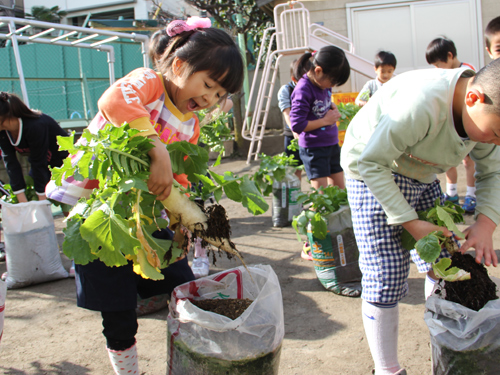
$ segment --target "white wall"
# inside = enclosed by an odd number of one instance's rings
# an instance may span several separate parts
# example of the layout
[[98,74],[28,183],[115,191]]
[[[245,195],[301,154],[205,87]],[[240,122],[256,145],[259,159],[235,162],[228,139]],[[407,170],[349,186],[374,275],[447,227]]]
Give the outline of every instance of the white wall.
[[[117,10],[125,8],[134,8],[135,19],[148,19],[150,14],[153,10],[153,6],[152,1],[146,0],[87,0],[83,1],[79,0],[24,0],[24,4],[26,12],[30,12],[32,6],[44,6],[50,8],[58,5],[60,9],[69,12],[68,17],[74,17],[88,14],[90,12],[104,12]],[[167,10],[176,15],[180,15],[184,14],[195,15],[199,14],[198,10],[191,7],[183,1],[177,0],[165,0],[161,1],[163,9]]]

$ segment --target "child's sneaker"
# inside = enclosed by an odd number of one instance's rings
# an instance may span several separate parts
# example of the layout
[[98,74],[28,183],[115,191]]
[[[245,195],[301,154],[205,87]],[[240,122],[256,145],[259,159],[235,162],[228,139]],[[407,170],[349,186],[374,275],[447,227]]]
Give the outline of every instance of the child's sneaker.
[[1,276],[1,280],[4,281],[7,279],[8,275],[7,271],[6,273],[5,271]]
[[209,260],[207,256],[203,257],[194,258],[192,264],[191,268],[195,278],[206,277],[209,273]]
[[466,213],[471,214],[472,214],[475,212],[476,202],[476,198],[471,196],[466,196],[465,199],[464,203],[462,206],[462,207]]
[[444,195],[444,199],[445,201],[449,201],[455,204],[457,204],[459,203],[459,199],[458,194],[456,195],[451,196],[445,193]]
[[311,252],[311,247],[309,243],[310,242],[304,242],[303,248],[301,252],[301,258],[307,260],[311,261],[313,260]]

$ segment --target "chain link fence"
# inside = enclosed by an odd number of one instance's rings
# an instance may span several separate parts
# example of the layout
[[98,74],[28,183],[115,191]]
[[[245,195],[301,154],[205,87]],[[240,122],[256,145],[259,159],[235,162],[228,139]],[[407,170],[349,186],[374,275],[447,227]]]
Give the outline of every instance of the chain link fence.
[[[97,111],[97,102],[101,95],[109,86],[109,67],[107,61],[107,54],[96,50],[53,45],[31,44],[20,44],[19,47],[30,107],[41,111],[62,123],[71,120],[91,120]],[[140,44],[126,41],[111,43],[115,53],[115,75],[117,79],[125,75],[134,69],[143,66],[143,57]],[[0,51],[0,90],[16,94],[22,98],[22,94],[13,49],[9,41]]]

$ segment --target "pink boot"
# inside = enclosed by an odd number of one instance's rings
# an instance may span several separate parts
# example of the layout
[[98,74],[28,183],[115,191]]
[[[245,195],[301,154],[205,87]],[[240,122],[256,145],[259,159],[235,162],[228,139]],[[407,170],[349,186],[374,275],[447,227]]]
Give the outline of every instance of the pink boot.
[[138,362],[136,343],[133,346],[125,350],[121,351],[112,350],[107,348],[110,360],[116,375],[132,375],[134,374],[139,375]]

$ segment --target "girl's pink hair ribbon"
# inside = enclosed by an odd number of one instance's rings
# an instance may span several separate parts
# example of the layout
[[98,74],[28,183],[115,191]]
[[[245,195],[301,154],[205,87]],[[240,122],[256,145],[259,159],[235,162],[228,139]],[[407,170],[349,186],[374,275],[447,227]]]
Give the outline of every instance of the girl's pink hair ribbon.
[[167,27],[166,31],[168,36],[172,37],[181,33],[187,31],[193,30],[199,28],[211,28],[211,20],[208,18],[203,18],[194,16],[187,18],[187,21],[179,20],[175,20],[170,23]]

